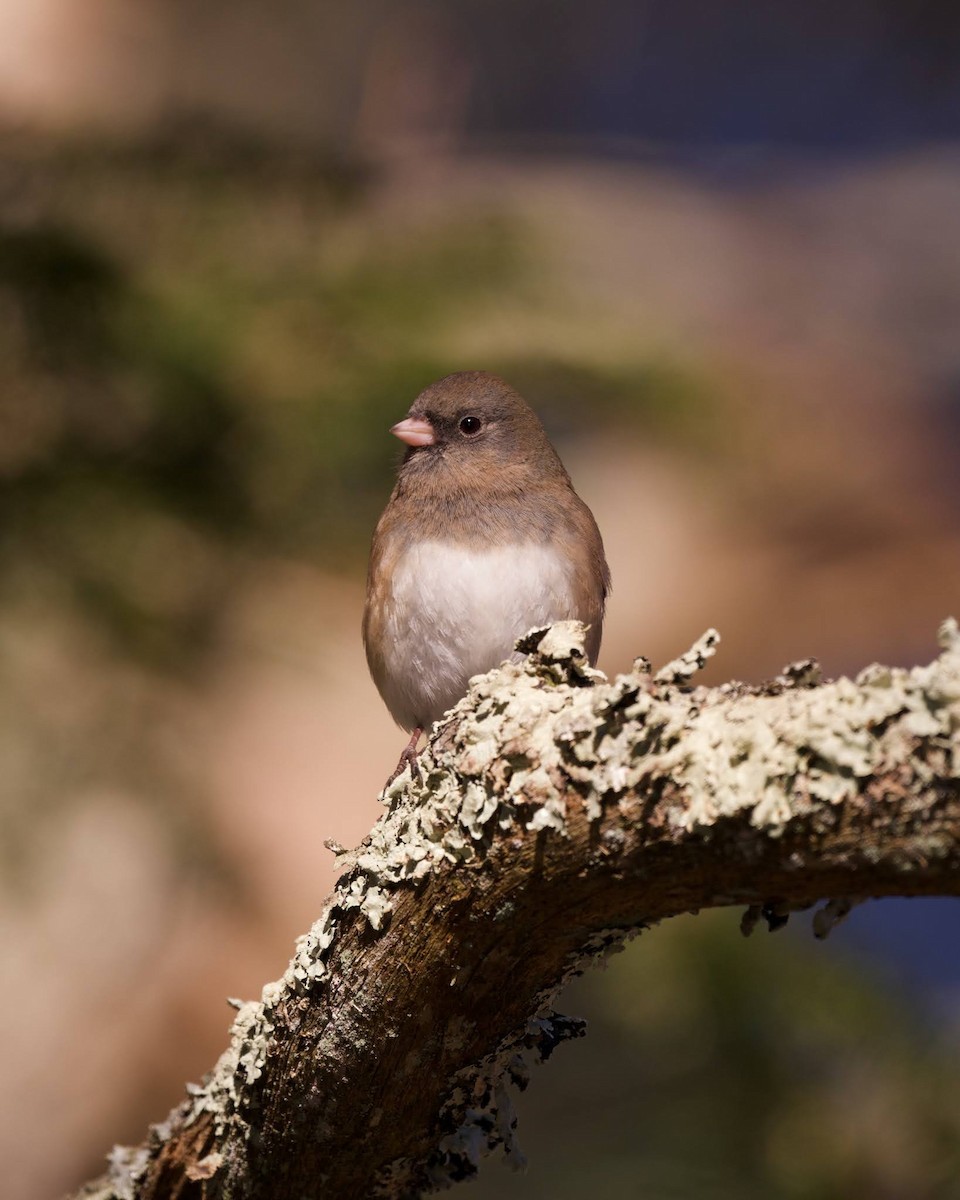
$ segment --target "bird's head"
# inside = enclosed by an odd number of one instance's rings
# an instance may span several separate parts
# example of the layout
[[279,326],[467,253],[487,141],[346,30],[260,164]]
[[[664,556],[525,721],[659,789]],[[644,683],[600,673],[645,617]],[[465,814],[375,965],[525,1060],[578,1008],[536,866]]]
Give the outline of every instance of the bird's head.
[[521,484],[525,476],[540,481],[566,479],[566,473],[537,416],[518,393],[497,376],[481,371],[452,374],[427,387],[415,400],[406,417],[390,430],[408,446],[401,471],[403,475],[442,476],[449,485],[467,488],[481,483],[496,490],[498,483]]

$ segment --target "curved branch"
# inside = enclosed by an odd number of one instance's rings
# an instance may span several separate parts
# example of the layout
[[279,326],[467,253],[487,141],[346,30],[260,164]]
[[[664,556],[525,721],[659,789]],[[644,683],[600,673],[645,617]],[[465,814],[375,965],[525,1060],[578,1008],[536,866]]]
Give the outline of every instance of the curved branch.
[[341,855],[343,873],[323,917],[301,940],[286,974],[238,1012],[230,1045],[209,1077],[136,1150],[116,1149],[109,1173],[83,1193],[101,1197],[410,1197],[471,1175],[483,1153],[499,1146],[518,1156],[508,1084],[524,1085],[528,1067],[583,1027],[551,1010],[548,1001],[565,979],[645,925],[708,906],[746,905],[745,932],[760,914],[776,925],[791,911],[827,899],[814,927],[820,935],[858,899],[885,895],[960,894],[960,635],[952,620],[941,628],[941,654],[932,664],[909,671],[873,666],[853,681],[820,682],[815,663],[798,663],[769,685],[692,688],[688,682],[718,642],[712,630],[691,652],[654,675],[644,660],[611,682],[586,664],[582,626],[569,622],[532,632],[518,645],[529,657],[479,677],[421,757],[422,786],[403,777],[383,795],[388,810],[356,853]]

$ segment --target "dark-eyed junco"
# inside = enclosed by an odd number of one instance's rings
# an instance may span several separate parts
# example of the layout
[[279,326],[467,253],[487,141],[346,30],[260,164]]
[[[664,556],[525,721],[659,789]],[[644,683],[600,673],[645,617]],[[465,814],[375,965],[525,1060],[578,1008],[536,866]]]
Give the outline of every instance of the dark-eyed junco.
[[408,764],[417,774],[416,749],[420,736],[465,694],[469,679],[513,656],[515,640],[532,628],[563,619],[578,619],[588,624],[587,651],[592,664],[597,659],[610,577],[600,534],[590,510],[578,496],[538,417],[518,394],[497,376],[477,371],[452,374],[426,388],[391,432],[408,444],[395,487],[373,535],[362,633],[371,674],[392,716],[412,737],[391,780]]

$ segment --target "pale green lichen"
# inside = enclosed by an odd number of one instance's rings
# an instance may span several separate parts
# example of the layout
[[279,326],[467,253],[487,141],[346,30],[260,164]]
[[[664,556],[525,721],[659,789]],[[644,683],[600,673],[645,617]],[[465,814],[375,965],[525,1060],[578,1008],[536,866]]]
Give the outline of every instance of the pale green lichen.
[[[654,683],[666,686],[686,684],[705,664],[715,653],[720,641],[720,634],[714,629],[708,629],[689,650],[660,669],[654,677]],[[649,664],[643,659],[641,669],[648,672]]]
[[110,1194],[118,1200],[136,1200],[137,1186],[145,1175],[151,1161],[150,1144],[135,1148],[115,1146],[108,1156],[108,1177],[112,1190]]
[[237,1112],[244,1088],[262,1073],[274,1008],[287,989],[322,984],[339,913],[358,909],[378,931],[390,915],[392,888],[423,879],[441,863],[470,861],[487,832],[521,821],[526,829],[565,834],[570,780],[587,785],[586,812],[591,821],[601,818],[604,801],[661,778],[670,780],[675,799],[667,815],[677,829],[692,830],[747,811],[751,824],[776,836],[791,819],[822,804],[837,804],[854,795],[863,779],[903,762],[913,738],[942,738],[949,773],[957,775],[960,757],[954,735],[960,724],[960,634],[953,620],[941,629],[942,655],[930,665],[911,670],[870,668],[855,681],[845,679],[811,688],[817,669],[810,661],[785,670],[779,695],[732,687],[689,690],[691,676],[715,651],[719,637],[710,629],[692,648],[651,678],[645,659],[611,683],[586,663],[583,626],[569,621],[529,633],[518,645],[530,656],[474,678],[469,693],[448,716],[456,725],[456,741],[439,738],[421,756],[422,785],[403,775],[383,793],[388,810],[355,857],[346,856],[350,868],[330,909],[303,939],[283,980],[266,988],[260,1004],[244,1005],[234,1023],[232,1043],[208,1084],[195,1092],[195,1111]]
[[[338,915],[359,909],[376,932],[383,928],[392,908],[390,893],[397,885],[419,881],[443,862],[466,862],[475,856],[475,845],[491,828],[507,828],[516,819],[517,805],[533,808],[527,827],[564,832],[565,807],[561,757],[551,734],[552,724],[564,709],[589,709],[592,685],[605,678],[588,666],[584,650],[584,628],[577,622],[566,622],[528,634],[521,645],[535,656],[475,678],[469,694],[448,716],[462,721],[455,755],[433,748],[421,755],[422,787],[403,776],[383,792],[388,811],[355,856],[345,855],[347,870],[331,905],[309,933],[299,939],[295,955],[282,979],[265,987],[260,1001],[241,1005],[231,1031],[231,1043],[204,1084],[190,1086],[191,1120],[210,1112],[221,1136],[229,1123],[236,1134],[247,1128],[243,1101],[262,1074],[274,1026],[275,1010],[286,994],[321,986],[327,973],[326,961],[336,934]],[[513,744],[520,749],[505,787],[498,793],[484,776]]]
[[[338,854],[344,871],[329,909],[298,944],[285,976],[264,988],[261,1000],[239,1006],[230,1045],[203,1086],[190,1088],[190,1120],[210,1112],[220,1136],[230,1127],[234,1144],[246,1137],[250,1086],[262,1076],[279,1006],[286,998],[324,986],[332,947],[345,914],[359,910],[375,933],[387,926],[395,888],[419,882],[443,865],[471,861],[482,840],[511,827],[565,836],[570,804],[581,804],[591,823],[627,793],[669,783],[667,819],[678,830],[707,829],[721,819],[744,815],[751,825],[777,837],[791,820],[856,796],[864,780],[908,762],[918,738],[938,752],[937,777],[960,778],[960,630],[952,619],[941,627],[939,659],[912,670],[871,666],[856,679],[817,684],[819,670],[811,660],[793,665],[764,690],[729,684],[712,690],[689,687],[692,676],[715,651],[719,636],[710,629],[691,650],[653,675],[645,658],[611,682],[587,664],[582,624],[567,621],[527,634],[517,645],[527,657],[477,677],[420,758],[422,783],[404,773],[381,796],[388,810],[356,854]],[[565,1019],[543,1009],[540,1042],[527,1027],[454,1085],[446,1110],[449,1128],[432,1166],[431,1182],[473,1169],[479,1155],[497,1144],[516,1156],[512,1110],[502,1081],[524,1073],[517,1037],[545,1046]],[[568,974],[624,938],[620,930],[598,934],[570,964]],[[116,1175],[131,1179],[141,1167],[135,1152],[116,1150]],[[949,838],[932,834],[922,849],[928,859],[950,852]],[[843,901],[820,915],[818,933],[844,915]],[[611,849],[619,828],[603,831]],[[769,922],[786,918],[761,908]]]
[[[779,693],[724,688],[679,695],[674,686],[656,687],[666,678],[687,680],[687,667],[716,644],[711,631],[692,652],[655,677],[651,688],[638,674],[620,677],[613,685],[625,719],[618,727],[603,728],[603,714],[611,708],[611,696],[599,688],[590,714],[571,710],[553,730],[559,743],[567,732],[574,741],[574,763],[583,762],[583,771],[568,764],[568,774],[590,785],[592,793],[616,795],[659,778],[669,780],[676,800],[668,815],[677,828],[689,831],[748,810],[751,824],[775,836],[791,820],[824,804],[838,804],[856,795],[864,780],[904,763],[916,738],[942,744],[948,777],[956,777],[959,752],[955,735],[960,721],[960,643],[955,622],[948,622],[941,633],[942,655],[930,665],[909,670],[871,668],[855,681],[844,679],[810,688],[811,663],[780,678],[788,685]],[[599,816],[597,800],[588,809],[592,817]]]

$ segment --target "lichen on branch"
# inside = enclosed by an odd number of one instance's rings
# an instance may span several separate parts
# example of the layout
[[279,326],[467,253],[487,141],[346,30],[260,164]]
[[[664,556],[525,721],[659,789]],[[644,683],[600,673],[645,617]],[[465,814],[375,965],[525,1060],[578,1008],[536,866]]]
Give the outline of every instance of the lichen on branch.
[[115,1151],[109,1172],[86,1195],[125,1197],[406,1197],[428,1192],[475,1172],[482,1155],[498,1147],[519,1157],[509,1088],[526,1083],[530,1066],[583,1028],[552,1008],[563,981],[640,928],[681,912],[725,903],[746,905],[745,932],[763,915],[773,927],[792,910],[827,901],[814,920],[820,937],[866,896],[960,892],[960,631],[952,619],[940,629],[941,653],[931,664],[910,670],[872,666],[855,678],[822,682],[814,662],[796,663],[768,685],[692,686],[692,678],[718,646],[714,630],[655,675],[645,659],[611,681],[587,664],[582,626],[572,621],[529,632],[517,645],[526,657],[476,678],[421,755],[421,782],[403,774],[382,796],[387,811],[357,851],[339,854],[340,879],[321,918],[300,940],[286,973],[238,1011],[229,1046],[211,1073],[137,1151]]

